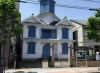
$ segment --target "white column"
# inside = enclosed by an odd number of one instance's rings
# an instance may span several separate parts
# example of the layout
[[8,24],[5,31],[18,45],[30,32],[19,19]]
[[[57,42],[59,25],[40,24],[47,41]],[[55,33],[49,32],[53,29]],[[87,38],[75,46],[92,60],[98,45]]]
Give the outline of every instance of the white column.
[[23,41],[22,52],[22,59],[25,58],[27,58],[27,42],[25,41]]
[[41,30],[38,26],[36,29],[36,37],[38,40],[41,36]]
[[62,31],[60,27],[58,27],[57,30],[57,39],[61,39],[62,37]]
[[39,58],[43,57],[42,56],[42,46],[41,42],[36,42],[36,56]]
[[27,38],[28,36],[28,26],[24,25],[23,28],[24,32],[23,30],[23,37]]
[[68,44],[68,62],[70,68],[73,64],[72,57],[72,44]]
[[69,34],[69,39],[71,39],[72,41],[73,37],[73,33],[71,29],[70,28],[68,34],[69,32],[68,36]]

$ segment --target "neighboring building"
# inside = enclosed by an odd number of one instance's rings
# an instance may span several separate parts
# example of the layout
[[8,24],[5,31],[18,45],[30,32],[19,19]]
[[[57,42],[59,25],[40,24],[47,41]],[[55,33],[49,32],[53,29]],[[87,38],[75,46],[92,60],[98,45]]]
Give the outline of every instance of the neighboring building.
[[44,59],[48,59],[50,55],[50,50],[51,46],[50,46],[53,42],[54,46],[54,49],[55,57],[60,58],[62,54],[62,58],[68,58],[68,52],[69,48],[68,46],[69,44],[73,44],[74,40],[73,42],[73,33],[72,29],[75,27],[73,25],[66,17],[62,19],[62,20],[55,15],[55,1],[53,0],[40,0],[40,14],[36,16],[35,17],[33,13],[30,17],[27,18],[23,21],[22,21],[24,33],[23,31],[23,41],[22,54],[22,58],[23,60],[28,59],[37,59],[41,58]]
[[77,43],[74,43],[74,47],[75,45],[82,46],[87,46],[91,48],[98,48],[95,50],[100,49],[100,42],[96,42],[92,40],[90,40],[87,38],[86,31],[86,25],[87,21],[85,20],[71,20],[72,24],[74,24],[76,26],[73,31],[73,36],[74,34],[73,38],[74,36],[74,40],[77,40]]

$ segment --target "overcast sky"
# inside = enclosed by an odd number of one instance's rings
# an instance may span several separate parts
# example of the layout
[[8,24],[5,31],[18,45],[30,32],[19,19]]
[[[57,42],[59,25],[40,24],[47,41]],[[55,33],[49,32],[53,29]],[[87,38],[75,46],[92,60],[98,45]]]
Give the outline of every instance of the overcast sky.
[[[58,7],[56,5],[55,10],[55,16],[56,14],[59,18],[63,19],[61,18],[64,18],[66,15],[69,20],[71,19],[80,20],[86,20],[89,18],[87,17],[93,16],[96,12],[97,11],[93,11],[81,9],[70,8]],[[24,3],[20,3],[20,8],[21,16],[21,20],[23,20],[28,17],[29,17],[33,12],[35,16],[39,14],[40,12],[40,5],[38,4]],[[65,5],[78,6],[84,7],[95,8],[100,8],[100,2],[99,3],[95,2],[91,2],[82,0],[55,0],[56,2],[56,4],[61,4]],[[37,0],[22,0],[25,1],[39,1]],[[93,0],[96,1],[100,1],[98,0]]]

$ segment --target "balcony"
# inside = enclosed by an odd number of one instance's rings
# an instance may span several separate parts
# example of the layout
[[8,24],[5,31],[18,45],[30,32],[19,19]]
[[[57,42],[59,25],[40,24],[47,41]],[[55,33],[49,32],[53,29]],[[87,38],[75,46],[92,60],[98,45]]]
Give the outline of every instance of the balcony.
[[57,30],[55,29],[42,29],[41,32],[41,38],[44,39],[57,39]]

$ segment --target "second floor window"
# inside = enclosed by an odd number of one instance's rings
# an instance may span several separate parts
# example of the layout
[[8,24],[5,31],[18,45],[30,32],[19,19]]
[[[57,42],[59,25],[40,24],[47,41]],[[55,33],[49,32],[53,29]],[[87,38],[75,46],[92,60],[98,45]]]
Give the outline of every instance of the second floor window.
[[36,37],[36,27],[34,26],[28,26],[28,37]]
[[42,35],[41,34],[42,38],[56,38],[57,36],[56,37],[57,32],[56,29],[42,29],[41,33]]
[[62,28],[62,39],[68,39],[69,37],[69,29],[67,28]]

